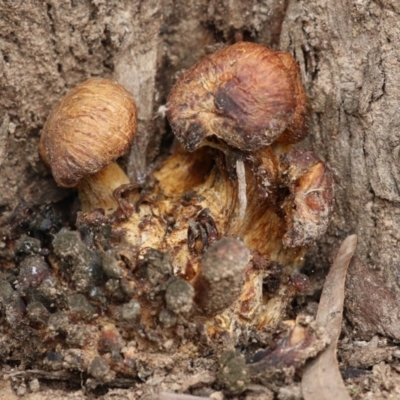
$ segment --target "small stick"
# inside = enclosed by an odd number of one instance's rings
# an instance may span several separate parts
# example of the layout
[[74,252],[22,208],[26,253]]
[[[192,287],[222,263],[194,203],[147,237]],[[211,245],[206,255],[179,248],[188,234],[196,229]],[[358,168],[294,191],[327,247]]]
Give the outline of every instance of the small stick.
[[184,394],[171,393],[165,392],[161,392],[159,395],[158,400],[208,400],[211,398],[207,397],[203,397],[195,396]]

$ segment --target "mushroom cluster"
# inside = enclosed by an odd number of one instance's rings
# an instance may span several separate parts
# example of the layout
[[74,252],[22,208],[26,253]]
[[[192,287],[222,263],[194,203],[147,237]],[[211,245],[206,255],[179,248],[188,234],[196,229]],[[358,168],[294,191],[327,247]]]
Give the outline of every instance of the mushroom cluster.
[[[149,350],[173,353],[177,350],[195,354],[200,348],[184,346],[188,339],[198,338],[193,343],[210,343],[221,340],[234,346],[246,332],[259,332],[277,326],[293,296],[307,284],[305,277],[299,273],[308,247],[326,231],[332,211],[333,179],[327,167],[311,152],[291,147],[306,136],[306,98],[298,67],[292,56],[255,43],[239,42],[203,58],[178,80],[167,99],[167,117],[177,141],[170,156],[159,164],[144,187],[134,187],[121,169],[114,161],[127,150],[136,130],[136,106],[127,91],[112,81],[96,78],[80,84],[63,98],[50,115],[42,133],[39,150],[42,157],[49,166],[58,185],[66,187],[77,187],[82,206],[77,223],[78,232],[63,229],[53,238],[53,253],[46,262],[37,255],[26,254],[26,258],[34,258],[39,275],[32,282],[32,264],[22,260],[15,297],[11,287],[6,286],[17,310],[22,301],[33,324],[45,328],[45,342],[54,344],[58,336],[66,337],[66,342],[57,345],[52,355],[46,355],[46,363],[53,366],[60,362],[73,369],[87,370],[94,379],[112,380],[116,373],[131,375],[140,373],[139,353]],[[9,319],[18,318],[19,313],[9,313]]]

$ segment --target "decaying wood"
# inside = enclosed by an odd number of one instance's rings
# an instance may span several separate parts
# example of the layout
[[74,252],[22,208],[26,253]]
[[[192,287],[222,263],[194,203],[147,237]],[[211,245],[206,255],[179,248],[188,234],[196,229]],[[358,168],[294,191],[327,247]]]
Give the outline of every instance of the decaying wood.
[[320,326],[324,327],[330,338],[331,342],[325,350],[316,357],[305,369],[302,380],[303,397],[307,400],[318,400],[331,399],[344,400],[351,399],[344,385],[338,366],[336,356],[337,342],[339,338],[341,330],[344,300],[345,290],[345,280],[348,266],[353,256],[356,249],[357,239],[356,235],[348,236],[342,244],[337,254],[326,280],[320,300],[317,314],[316,321]]

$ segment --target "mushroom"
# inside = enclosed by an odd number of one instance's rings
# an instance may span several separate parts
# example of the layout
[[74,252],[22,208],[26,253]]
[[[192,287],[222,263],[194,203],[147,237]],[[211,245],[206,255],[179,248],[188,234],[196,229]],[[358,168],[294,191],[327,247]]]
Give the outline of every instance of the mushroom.
[[248,42],[239,42],[205,57],[186,72],[175,85],[168,98],[167,115],[176,137],[191,152],[205,144],[213,143],[213,137],[219,139],[221,145],[226,145],[245,151],[256,150],[278,140],[293,143],[299,141],[307,135],[306,122],[306,99],[297,64],[290,54],[272,50],[265,46]]
[[168,98],[168,106],[167,117],[176,136],[186,149],[191,152],[205,145],[216,147],[231,155],[236,168],[239,187],[238,193],[240,204],[239,214],[243,218],[247,205],[245,172],[243,162],[243,152],[253,152],[275,142],[289,144],[297,142],[307,136],[306,117],[306,96],[300,77],[298,65],[290,54],[272,50],[259,44],[247,42],[239,42],[203,58],[185,73],[175,85]]
[[[180,78],[169,95],[167,116],[175,135],[192,159],[181,148],[171,157],[175,160],[164,164],[180,165],[180,169],[186,171],[198,170],[196,153],[201,152],[205,156],[204,147],[212,148],[215,153],[209,152],[215,163],[204,182],[190,188],[205,198],[213,220],[220,236],[241,237],[249,249],[257,253],[264,267],[254,266],[246,271],[246,280],[236,310],[237,315],[249,320],[260,314],[260,305],[262,294],[262,281],[270,274],[269,267],[275,263],[282,267],[282,276],[295,274],[303,264],[307,247],[326,231],[332,211],[333,187],[332,175],[323,163],[313,153],[300,150],[292,151],[292,145],[300,141],[307,135],[306,116],[306,96],[301,81],[298,65],[292,56],[254,43],[240,42],[203,58]],[[264,306],[264,317],[259,319],[271,325],[278,323],[284,308],[290,300],[288,285],[282,285],[278,292],[278,300]],[[175,191],[174,183],[167,180],[168,171],[160,173],[165,192]],[[185,178],[185,172],[181,172],[177,180],[191,181]]]
[[114,196],[114,191],[122,185],[129,184],[129,179],[114,160],[121,156],[127,151],[135,133],[137,124],[137,116],[135,103],[129,94],[121,85],[109,80],[98,78],[92,78],[78,85],[63,97],[51,113],[42,131],[39,147],[39,151],[43,159],[50,167],[54,178],[59,186],[66,187],[77,187],[82,206],[82,211],[87,212],[97,208],[103,208],[108,215],[118,207],[118,203]]

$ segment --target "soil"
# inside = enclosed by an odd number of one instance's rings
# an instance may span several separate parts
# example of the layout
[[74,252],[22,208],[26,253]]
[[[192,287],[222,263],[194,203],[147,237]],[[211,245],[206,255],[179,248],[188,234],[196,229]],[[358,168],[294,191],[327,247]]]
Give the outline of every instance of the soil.
[[[0,0],[0,267],[0,352],[1,366],[0,399],[185,399],[302,399],[301,377],[308,360],[324,349],[329,339],[313,322],[326,275],[342,240],[351,232],[359,235],[357,254],[349,268],[345,296],[345,312],[337,356],[345,385],[352,399],[400,399],[399,328],[398,298],[400,289],[398,270],[399,217],[398,115],[398,49],[394,46],[400,30],[400,7],[388,1],[342,1],[339,8],[320,0],[250,0],[242,1],[126,0],[16,1]],[[129,154],[119,161],[135,185],[151,185],[148,178],[171,151],[173,136],[165,116],[166,98],[176,80],[204,55],[240,40],[260,43],[293,53],[300,66],[309,101],[309,137],[300,147],[314,150],[334,174],[336,190],[335,210],[328,232],[311,247],[301,272],[308,284],[299,288],[282,315],[283,322],[261,332],[251,326],[210,341],[203,318],[188,319],[184,313],[161,312],[170,277],[163,254],[147,254],[144,260],[121,244],[121,236],[101,214],[82,221],[76,191],[58,188],[37,151],[40,132],[53,105],[76,84],[90,77],[112,78],[124,86],[137,101],[139,117],[138,134]],[[159,313],[153,331],[147,332],[137,321],[130,288],[123,284],[119,270],[137,272],[135,279],[144,279],[139,272],[144,265],[152,272],[146,276],[149,298],[140,297],[140,305],[148,304]],[[271,270],[265,286],[270,292],[286,284],[279,266]],[[297,354],[292,333],[298,328],[309,341]],[[289,353],[290,363],[282,365],[282,350]]]

